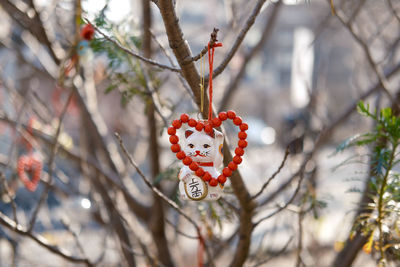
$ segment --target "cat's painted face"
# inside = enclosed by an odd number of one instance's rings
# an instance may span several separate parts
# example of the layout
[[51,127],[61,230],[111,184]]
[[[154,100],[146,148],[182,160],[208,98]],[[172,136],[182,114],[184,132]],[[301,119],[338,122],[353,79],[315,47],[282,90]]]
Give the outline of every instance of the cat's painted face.
[[213,162],[215,165],[215,161],[218,160],[217,164],[219,164],[220,158],[222,159],[222,155],[220,151],[222,148],[222,144],[223,138],[222,133],[215,130],[213,135],[205,134],[204,130],[200,132],[194,129],[188,129],[185,133],[186,138],[184,148],[183,150],[187,156],[191,157],[193,161],[200,162]]

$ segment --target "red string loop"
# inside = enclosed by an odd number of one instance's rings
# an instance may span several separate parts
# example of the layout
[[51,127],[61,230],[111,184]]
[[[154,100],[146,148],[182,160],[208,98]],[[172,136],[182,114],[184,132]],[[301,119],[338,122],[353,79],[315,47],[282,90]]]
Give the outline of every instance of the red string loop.
[[[211,121],[212,119],[212,96],[213,98],[212,80],[213,68],[214,56],[215,48],[218,47],[222,47],[222,43],[216,43],[212,44],[208,43],[208,50],[209,68],[209,105],[208,120]],[[211,53],[210,51],[211,48]]]

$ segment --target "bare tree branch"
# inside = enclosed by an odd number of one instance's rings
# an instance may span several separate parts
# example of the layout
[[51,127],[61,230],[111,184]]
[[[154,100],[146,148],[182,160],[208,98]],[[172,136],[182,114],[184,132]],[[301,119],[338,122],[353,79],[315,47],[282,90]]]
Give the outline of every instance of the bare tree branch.
[[339,12],[335,12],[335,15],[342,24],[349,32],[357,42],[362,48],[363,49],[366,56],[368,62],[375,73],[377,77],[381,87],[381,90],[387,95],[391,102],[395,104],[398,108],[400,108],[400,104],[395,102],[395,99],[390,92],[388,83],[383,72],[380,67],[375,62],[372,56],[369,48],[366,42],[364,42],[360,36],[356,34],[356,33],[353,27],[353,24],[351,24],[351,19],[347,22],[344,20],[342,16],[337,13]]
[[32,1],[31,2],[31,7],[34,11],[34,15],[32,18],[30,17],[19,9],[11,2],[9,0],[1,1],[1,4],[5,10],[14,20],[17,23],[23,28],[27,30],[35,36],[39,42],[46,46],[52,58],[57,65],[60,63],[60,60],[55,53],[53,49],[52,43],[49,39],[39,15]]
[[208,47],[210,46],[211,47],[218,41],[217,38],[217,34],[219,30],[220,29],[214,28],[212,33],[210,35],[210,40],[208,44],[209,44],[209,46],[207,45],[202,49],[198,55],[185,59],[183,63],[188,63],[192,61],[196,61],[203,57],[208,51]]
[[[127,151],[119,134],[115,132],[115,135],[119,141],[121,149],[131,164],[136,170],[137,172],[145,183],[153,192],[181,215],[189,222],[191,223],[196,230],[197,233],[200,240],[204,240],[203,236],[202,236],[200,227],[198,225],[190,216],[183,212],[183,210],[178,207],[178,205],[161,192],[158,188],[153,185],[140,169],[136,162],[134,161]],[[209,259],[212,259],[211,255],[212,255],[209,251],[206,245],[204,243],[206,250]]]
[[276,175],[280,173],[281,170],[284,166],[290,152],[289,147],[287,147],[285,151],[284,157],[280,165],[275,173],[269,178],[267,180],[263,185],[260,190],[256,194],[252,196],[252,199],[254,199],[258,197],[258,196],[262,194],[262,193],[272,181],[276,176]]
[[226,67],[237,51],[239,47],[244,39],[246,35],[249,30],[253,25],[262,8],[266,1],[267,0],[258,0],[252,12],[248,18],[247,19],[245,24],[236,38],[231,48],[228,53],[218,67],[214,70],[213,74],[213,78],[216,78]]
[[53,253],[60,256],[65,259],[71,262],[76,263],[82,263],[88,266],[93,266],[89,259],[85,258],[80,258],[72,256],[67,252],[63,249],[49,243],[43,236],[39,235],[35,235],[27,230],[22,226],[16,223],[8,217],[1,212],[0,213],[0,224],[6,227],[20,235],[28,237],[41,246]]

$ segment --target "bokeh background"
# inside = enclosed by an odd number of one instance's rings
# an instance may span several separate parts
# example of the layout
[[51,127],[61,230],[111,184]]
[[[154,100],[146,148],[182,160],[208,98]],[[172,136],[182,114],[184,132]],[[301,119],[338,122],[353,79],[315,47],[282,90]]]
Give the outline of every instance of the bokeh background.
[[[210,264],[210,256],[201,248],[195,229],[178,213],[154,194],[122,151],[114,132],[119,133],[127,150],[145,176],[199,225],[216,266],[228,266],[237,252],[242,205],[228,182],[224,199],[213,203],[183,202],[177,197],[178,171],[182,165],[170,151],[167,128],[182,113],[199,116],[199,108],[188,79],[176,72],[146,63],[121,48],[178,69],[180,62],[173,53],[158,6],[163,1],[115,0],[106,1],[84,0],[1,0],[0,5],[0,154],[1,191],[0,266],[134,266],[198,266],[201,254],[205,264]],[[279,173],[256,200],[257,205],[250,220],[256,224],[244,266],[376,266],[377,254],[363,252],[363,243],[346,248],[357,211],[363,204],[363,194],[369,174],[368,148],[355,147],[336,153],[337,147],[348,138],[372,129],[374,123],[356,112],[356,104],[362,99],[374,110],[399,104],[400,2],[395,0],[332,0],[300,0],[264,1],[220,0],[187,1],[175,0],[175,8],[184,37],[193,54],[197,55],[207,45],[213,28],[218,28],[218,40],[224,45],[215,49],[214,69],[219,67],[237,40],[257,4],[265,2],[254,23],[222,73],[213,79],[213,107],[215,112],[233,109],[249,125],[248,144],[239,172],[250,196],[255,195],[279,167]],[[37,189],[31,192],[21,182],[17,171],[19,157],[34,152],[44,165]],[[232,125],[226,125],[223,131],[232,146],[224,148],[233,152],[237,131]],[[94,39],[84,42],[80,34],[87,23],[96,24]],[[199,74],[208,77],[208,59],[194,62]],[[286,208],[270,218],[259,221],[281,207]],[[400,260],[395,257],[387,266],[398,266]],[[287,148],[288,158],[280,169]],[[339,260],[354,257],[346,264]],[[62,253],[50,251],[53,245]],[[102,33],[115,41],[106,40]],[[37,240],[43,238],[47,246]]]

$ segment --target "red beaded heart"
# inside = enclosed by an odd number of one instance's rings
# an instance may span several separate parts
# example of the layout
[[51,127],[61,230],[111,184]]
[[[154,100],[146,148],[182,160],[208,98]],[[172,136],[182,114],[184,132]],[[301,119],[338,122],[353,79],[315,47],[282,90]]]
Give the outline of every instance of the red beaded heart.
[[[182,114],[179,119],[172,121],[172,127],[169,127],[167,131],[170,136],[169,140],[171,144],[171,151],[177,154],[175,156],[196,173],[196,175],[206,182],[208,182],[210,186],[216,186],[219,184],[223,185],[232,174],[232,172],[236,170],[238,166],[242,161],[242,157],[244,153],[244,149],[249,144],[246,140],[247,136],[246,131],[248,129],[248,125],[242,121],[241,117],[237,116],[234,111],[229,111],[225,112],[220,112],[218,116],[210,121],[199,121],[190,117],[186,114]],[[238,145],[235,149],[235,155],[232,161],[228,163],[228,166],[223,168],[221,175],[216,178],[211,176],[210,173],[205,171],[199,164],[195,162],[182,151],[179,142],[179,138],[176,134],[176,131],[185,123],[199,131],[203,130],[207,133],[211,133],[215,127],[219,127],[226,119],[232,120],[234,125],[236,125],[240,130],[238,134],[239,142],[238,140]]]
[[[22,155],[18,160],[17,170],[19,178],[24,184],[27,189],[32,192],[35,191],[38,184],[40,180],[40,175],[42,168],[42,163],[38,158],[33,155],[28,156],[26,155]],[[32,176],[30,180],[27,174],[28,173]]]

